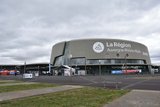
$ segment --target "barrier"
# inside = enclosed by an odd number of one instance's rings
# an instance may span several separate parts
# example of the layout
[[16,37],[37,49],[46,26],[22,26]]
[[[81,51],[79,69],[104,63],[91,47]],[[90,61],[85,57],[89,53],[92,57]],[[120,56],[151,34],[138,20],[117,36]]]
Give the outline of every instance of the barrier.
[[33,74],[29,73],[31,74],[26,73],[24,75],[23,73],[23,78],[33,78]]

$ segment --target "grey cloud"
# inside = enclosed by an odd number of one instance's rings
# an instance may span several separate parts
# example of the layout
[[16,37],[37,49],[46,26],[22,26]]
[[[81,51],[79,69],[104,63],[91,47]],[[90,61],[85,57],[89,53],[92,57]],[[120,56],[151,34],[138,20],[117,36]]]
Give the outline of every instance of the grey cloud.
[[[156,0],[93,0],[81,0],[79,1],[73,0],[13,0],[1,0],[0,3],[0,46],[0,59],[4,61],[0,63],[14,63],[23,62],[27,58],[31,62],[44,62],[49,61],[50,54],[52,45],[58,42],[67,40],[83,38],[97,38],[97,36],[101,38],[117,38],[133,40],[143,43],[148,46],[151,52],[151,57],[155,58],[155,53],[160,49],[158,48],[153,49],[152,47],[157,45],[159,41],[156,36],[160,34],[159,30],[160,26],[158,25],[160,16],[158,15],[160,12],[160,1]],[[156,57],[159,61],[160,57]],[[148,39],[153,38],[152,41]]]
[[[27,60],[28,61],[32,60],[36,60],[37,58],[42,57],[50,56],[49,52],[50,50],[49,48],[45,48],[45,46],[41,46],[37,47],[35,46],[31,46],[33,47],[30,47],[22,49],[9,49],[4,52],[3,51],[0,55],[2,57],[13,59],[11,60],[23,61]],[[49,62],[47,59],[46,62]]]

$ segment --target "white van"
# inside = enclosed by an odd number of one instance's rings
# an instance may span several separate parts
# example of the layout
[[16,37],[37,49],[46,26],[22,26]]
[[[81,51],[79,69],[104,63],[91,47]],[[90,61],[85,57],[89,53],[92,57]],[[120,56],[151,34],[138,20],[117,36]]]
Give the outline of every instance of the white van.
[[71,76],[75,74],[75,69],[71,67],[70,67],[67,65],[62,65],[62,66],[64,70],[64,76]]

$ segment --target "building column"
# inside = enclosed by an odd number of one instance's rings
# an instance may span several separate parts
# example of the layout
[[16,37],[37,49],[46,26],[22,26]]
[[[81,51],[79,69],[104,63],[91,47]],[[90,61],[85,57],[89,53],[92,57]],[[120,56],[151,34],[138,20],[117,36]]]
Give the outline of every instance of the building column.
[[152,70],[152,66],[150,65],[148,65],[148,69],[149,73],[152,73],[150,74],[154,75],[154,71]]

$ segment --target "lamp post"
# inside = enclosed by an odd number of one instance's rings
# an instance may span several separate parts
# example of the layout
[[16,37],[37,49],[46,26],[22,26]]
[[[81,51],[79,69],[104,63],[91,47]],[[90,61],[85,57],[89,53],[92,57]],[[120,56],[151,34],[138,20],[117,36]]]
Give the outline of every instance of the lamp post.
[[125,55],[125,65],[124,63],[125,72],[127,72],[127,57],[129,56],[128,53]]
[[26,60],[24,63],[24,75],[26,71]]
[[51,64],[49,62],[49,69],[48,69],[51,74]]
[[85,73],[87,73],[86,68],[86,56],[85,59]]
[[99,61],[99,75],[101,75],[101,60],[97,60]]
[[38,75],[40,71],[40,66],[38,66]]
[[71,67],[72,66],[71,62],[72,56],[72,54],[70,54],[69,57],[69,66]]
[[72,57],[72,54],[70,54],[69,57],[69,63],[70,69],[69,70],[71,78],[71,82],[72,80],[72,74],[73,76],[72,65],[71,61]]

